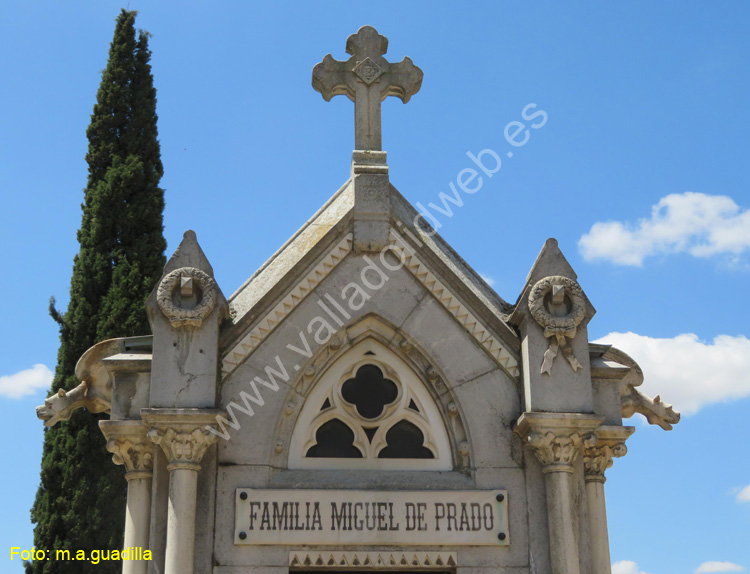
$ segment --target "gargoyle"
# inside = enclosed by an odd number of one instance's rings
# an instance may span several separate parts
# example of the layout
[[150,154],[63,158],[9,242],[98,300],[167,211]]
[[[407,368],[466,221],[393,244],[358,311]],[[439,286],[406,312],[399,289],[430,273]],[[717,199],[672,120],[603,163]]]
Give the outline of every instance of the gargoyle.
[[51,427],[61,420],[69,420],[73,412],[79,408],[85,407],[91,413],[110,412],[112,388],[110,383],[108,390],[95,387],[89,380],[84,380],[80,385],[67,392],[62,389],[45,400],[44,405],[36,407],[36,413],[38,418],[45,421],[45,426]]
[[85,352],[77,363],[75,373],[77,378],[82,381],[80,385],[69,391],[61,390],[46,399],[44,405],[36,407],[36,413],[38,418],[45,421],[45,426],[51,427],[61,420],[69,420],[74,411],[84,407],[92,413],[109,413],[111,409],[112,387],[112,382],[102,360],[119,352],[121,339],[111,339],[99,343]]
[[655,424],[666,430],[671,430],[673,425],[680,421],[680,414],[672,409],[672,405],[662,402],[658,394],[652,399],[635,388],[643,383],[643,372],[637,363],[628,355],[622,351],[610,346],[601,357],[606,360],[611,360],[623,365],[630,367],[630,372],[620,381],[620,389],[622,416],[627,419],[637,413],[642,414],[650,424]]
[[680,414],[674,411],[671,405],[662,402],[658,394],[652,399],[631,386],[623,386],[621,389],[621,396],[622,416],[626,418],[630,417],[637,412],[643,415],[650,424],[655,424],[666,430],[671,430],[673,424],[677,424],[680,419]]

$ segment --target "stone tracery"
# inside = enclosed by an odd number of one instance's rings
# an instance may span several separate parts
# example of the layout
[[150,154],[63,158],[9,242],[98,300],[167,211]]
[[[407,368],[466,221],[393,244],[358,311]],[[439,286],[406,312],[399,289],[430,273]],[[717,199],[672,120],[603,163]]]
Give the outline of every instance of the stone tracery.
[[[436,458],[434,442],[431,438],[430,422],[418,407],[419,399],[412,390],[403,384],[396,373],[385,364],[368,357],[362,364],[355,365],[343,381],[331,387],[320,412],[310,425],[316,432],[311,432],[305,447],[305,457],[312,458]],[[341,435],[346,435],[347,431],[352,433],[348,441]]]
[[[280,422],[277,455],[285,456],[289,468],[312,468],[445,469],[463,468],[469,459],[470,451],[458,407],[449,394],[445,394],[442,377],[411,342],[375,317],[368,317],[336,335],[334,346],[326,346],[310,359],[307,367],[301,370],[294,389],[307,397],[301,405],[291,396]],[[358,372],[361,384],[383,384],[384,391],[379,398],[369,390],[370,398],[378,398],[374,408],[358,410],[357,401],[368,394],[355,388]],[[336,456],[336,449],[330,450],[332,439],[337,449],[345,449],[349,456]]]

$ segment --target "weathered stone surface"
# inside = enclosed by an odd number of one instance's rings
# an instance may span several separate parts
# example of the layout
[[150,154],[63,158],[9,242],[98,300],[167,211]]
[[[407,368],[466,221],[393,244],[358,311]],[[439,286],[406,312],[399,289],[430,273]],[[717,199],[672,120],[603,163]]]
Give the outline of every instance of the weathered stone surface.
[[[128,483],[125,530],[123,548],[148,548],[151,507],[152,481],[155,449],[153,444],[147,437],[148,428],[139,420],[104,420],[99,422],[100,428],[107,439],[107,450],[113,454],[113,463],[124,466],[126,471],[125,476]],[[131,560],[123,563],[123,574],[145,574],[148,567],[148,560]]]
[[112,396],[111,413],[111,419],[140,419],[140,409],[148,407],[149,402],[152,352],[152,337],[134,337],[120,340],[120,352],[102,359],[103,364],[113,382],[114,391]]
[[148,298],[147,308],[153,333],[153,354],[149,406],[171,408],[211,408],[216,405],[219,326],[227,316],[228,310],[223,294],[213,280],[213,270],[197,242],[194,231],[187,231],[182,242],[166,266],[161,281]]
[[99,343],[88,350],[77,363],[76,376],[82,383],[70,391],[59,389],[57,393],[47,398],[44,404],[36,407],[36,414],[38,418],[45,421],[45,426],[50,427],[61,421],[69,420],[73,412],[80,408],[85,408],[92,413],[111,412],[112,392],[112,380],[102,362],[103,358],[117,353],[121,349],[117,339],[112,339]]
[[[519,327],[521,334],[524,380],[525,411],[564,412],[593,412],[593,392],[591,386],[588,340],[586,324],[596,312],[576,283],[576,275],[559,249],[556,240],[550,239],[546,243],[533,266],[517,305],[510,317],[510,321]],[[549,322],[540,321],[534,310],[534,289],[549,284],[547,297],[539,301]],[[552,301],[553,286],[561,287],[563,296],[559,304]],[[566,328],[559,327],[551,322],[556,319]]]
[[[45,421],[45,426],[53,426],[59,421],[68,420],[74,411],[80,408],[84,408],[93,413],[111,413],[112,419],[138,419],[140,407],[147,406],[150,381],[151,357],[151,337],[129,337],[106,340],[95,345],[82,355],[76,366],[76,376],[82,383],[70,391],[60,390],[45,400],[45,404],[36,408],[37,417]],[[113,388],[116,386],[118,392],[113,397]]]
[[232,324],[223,335],[223,340],[232,339],[255,318],[259,307],[267,306],[278,294],[279,290],[287,290],[289,282],[298,279],[298,274],[307,268],[311,261],[319,258],[322,252],[339,243],[350,232],[351,214],[354,203],[354,190],[350,179],[267,261],[230,296],[230,303]]
[[494,440],[471,440],[474,468],[479,469],[488,467],[504,467],[517,468],[518,464],[513,455],[514,443],[521,442],[510,430],[521,412],[521,408],[517,386],[499,369],[495,369],[453,388],[452,393],[465,412],[469,413],[471,438],[475,436],[484,437],[494,437]]
[[152,504],[149,531],[149,547],[152,552],[153,558],[148,567],[148,574],[164,574],[164,568],[167,534],[167,527],[169,496],[169,474],[166,457],[161,448],[154,448],[154,463],[152,483]]
[[[199,488],[199,478],[202,468],[201,462],[208,449],[218,440],[218,436],[209,430],[215,427],[216,417],[226,413],[213,409],[197,409],[189,408],[173,409],[156,408],[142,410],[143,421],[150,429],[146,436],[160,447],[166,458],[169,478],[164,565],[164,574],[176,574],[195,571],[196,548],[200,551],[198,557],[199,563],[206,567],[210,565],[206,557],[210,547],[207,543],[208,534],[212,529],[206,529],[203,521],[200,527],[196,527],[198,504],[211,511],[214,498],[213,460],[215,451],[208,460],[208,472],[203,472],[203,488]],[[196,543],[196,532],[203,533]],[[158,497],[155,504],[162,504]]]
[[[426,350],[448,377],[448,386],[454,386],[473,379],[496,368],[496,364],[466,333],[444,310],[440,304],[431,297],[425,297],[402,325],[402,329],[409,333],[421,333],[425,334],[440,333],[440,337],[436,338],[430,337],[426,342]],[[473,357],[472,362],[464,359],[469,356]]]
[[345,95],[355,103],[355,150],[381,150],[381,136],[380,105],[382,100],[389,96],[399,97],[405,104],[420,89],[423,75],[421,70],[407,57],[397,64],[389,63],[383,56],[387,51],[388,39],[380,34],[371,26],[363,26],[358,32],[347,39],[346,51],[352,57],[345,62],[335,61],[329,53],[313,70],[312,81],[313,88],[320,93],[326,101],[337,95]]
[[[571,574],[610,574],[603,479],[613,457],[622,456],[632,427],[621,427],[622,419],[637,412],[668,431],[680,418],[668,404],[637,391],[644,374],[631,358],[612,347],[588,343],[587,325],[595,311],[554,239],[548,241],[534,264],[515,306],[506,302],[440,237],[390,183],[386,153],[380,150],[380,101],[391,94],[406,100],[420,88],[421,71],[408,60],[392,65],[383,58],[388,42],[371,27],[364,27],[346,44],[351,60],[337,63],[329,54],[315,69],[312,82],[326,100],[340,93],[355,100],[356,142],[348,180],[313,217],[225,302],[193,231],[187,233],[146,304],[155,336],[101,342],[82,357],[77,374],[82,383],[77,389],[49,398],[37,413],[50,424],[67,419],[75,408],[111,413],[112,419],[101,424],[117,463],[125,464],[133,489],[130,533],[146,540],[155,557],[148,565],[149,574],[237,574],[287,572],[331,552],[345,558],[360,553],[371,564],[310,565],[329,570],[435,571],[437,551],[455,561],[456,573]],[[288,490],[507,490],[510,544],[480,547],[444,545],[438,549],[412,545],[336,544],[253,546],[233,544],[237,488]],[[362,384],[359,391],[382,403],[381,416],[363,416],[342,391],[363,365],[379,369],[383,377]],[[350,454],[353,445],[362,458],[310,455],[325,424],[335,420],[345,426],[334,432]],[[414,554],[408,567],[381,562],[393,553]],[[384,449],[413,442],[405,456],[379,458]],[[396,390],[387,398],[371,392],[379,386]],[[405,421],[408,432],[387,436]]]
[[154,446],[151,440],[147,437],[148,427],[139,420],[105,420],[99,422],[99,426],[107,441],[107,450],[113,454],[113,463],[125,466],[126,478],[130,479],[136,477],[150,477],[153,471],[154,455]]

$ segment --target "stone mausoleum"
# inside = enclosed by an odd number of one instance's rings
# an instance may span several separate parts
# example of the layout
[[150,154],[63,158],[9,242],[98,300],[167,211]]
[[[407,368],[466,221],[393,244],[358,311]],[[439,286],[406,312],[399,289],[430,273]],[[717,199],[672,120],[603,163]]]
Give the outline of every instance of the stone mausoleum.
[[[280,574],[290,572],[414,572],[473,574],[609,574],[610,562],[604,492],[605,472],[635,429],[622,421],[638,411],[668,431],[680,418],[667,404],[638,392],[644,377],[635,361],[614,347],[588,343],[587,324],[596,312],[554,239],[546,241],[515,304],[504,301],[446,244],[392,185],[380,134],[380,101],[391,95],[407,102],[421,87],[422,71],[408,58],[390,64],[385,58],[387,39],[367,25],[346,40],[346,62],[327,56],[313,69],[313,86],[327,100],[343,94],[355,103],[355,141],[350,178],[306,224],[227,299],[192,231],[187,232],[146,304],[154,335],[103,341],[84,353],[77,366],[80,387],[51,396],[37,412],[51,426],[79,407],[112,415],[100,424],[115,463],[123,465],[128,487],[125,547],[151,550],[154,559],[123,561],[124,574]],[[477,156],[477,176],[495,158]]]

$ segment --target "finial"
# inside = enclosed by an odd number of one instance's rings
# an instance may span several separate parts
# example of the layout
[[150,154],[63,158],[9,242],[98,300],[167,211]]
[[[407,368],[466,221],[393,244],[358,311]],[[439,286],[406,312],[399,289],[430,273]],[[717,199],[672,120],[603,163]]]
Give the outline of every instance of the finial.
[[346,61],[337,61],[329,54],[313,68],[312,82],[313,88],[320,93],[327,102],[335,95],[345,95],[355,103],[355,150],[382,150],[381,125],[381,102],[388,96],[398,96],[405,104],[420,89],[423,76],[421,69],[414,65],[410,58],[406,57],[400,62],[391,64],[383,56],[388,48],[388,38],[379,34],[372,26],[363,26],[358,32],[347,39],[346,52],[352,56]]

